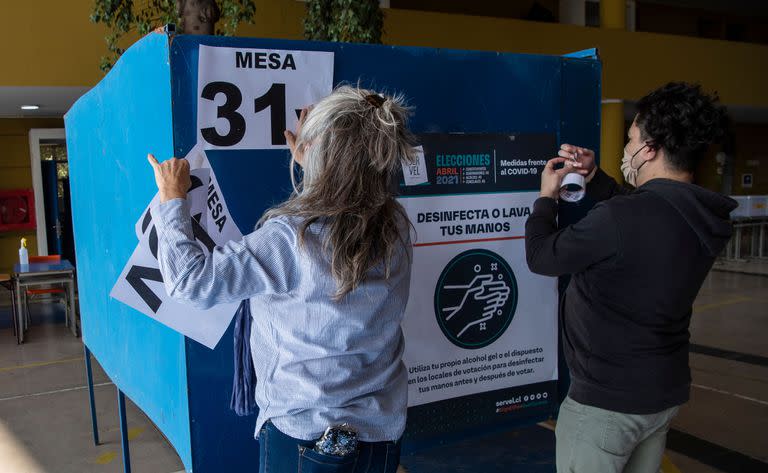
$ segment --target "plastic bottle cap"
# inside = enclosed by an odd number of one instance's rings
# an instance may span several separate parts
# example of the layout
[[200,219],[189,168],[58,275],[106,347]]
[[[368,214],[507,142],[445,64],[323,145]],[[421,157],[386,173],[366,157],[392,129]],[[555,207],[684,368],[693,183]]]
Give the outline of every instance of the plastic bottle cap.
[[25,238],[21,238],[21,246],[24,248],[28,247],[27,246],[27,239]]

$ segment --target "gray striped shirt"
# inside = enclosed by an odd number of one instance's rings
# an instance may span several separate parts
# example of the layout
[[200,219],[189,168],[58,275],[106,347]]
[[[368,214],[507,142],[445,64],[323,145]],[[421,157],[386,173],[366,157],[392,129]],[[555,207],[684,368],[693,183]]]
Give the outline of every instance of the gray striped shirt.
[[361,285],[338,303],[331,298],[337,286],[331,274],[330,257],[321,249],[325,230],[321,223],[314,223],[306,232],[305,247],[299,249],[297,231],[300,220],[282,217],[269,220],[261,228],[206,255],[194,241],[188,202],[184,199],[173,199],[154,208],[159,241],[158,258],[167,293],[175,299],[203,308],[250,298],[253,320],[250,343],[257,377],[256,400],[260,409],[256,427],[257,435],[264,422],[270,420],[285,434],[305,440],[318,438],[328,426],[346,422],[358,430],[361,440],[371,442],[397,440],[404,432],[407,404],[407,372],[401,359],[404,345],[401,323],[409,293],[411,250],[407,225],[402,226],[407,245],[395,254],[389,279],[385,279],[382,266],[372,270]]

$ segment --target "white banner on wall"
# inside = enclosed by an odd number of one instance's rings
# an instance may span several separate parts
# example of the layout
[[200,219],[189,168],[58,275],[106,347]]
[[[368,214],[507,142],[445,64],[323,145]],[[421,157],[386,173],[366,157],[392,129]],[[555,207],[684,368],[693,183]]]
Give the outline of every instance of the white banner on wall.
[[[206,310],[201,310],[174,300],[167,295],[157,261],[158,242],[156,229],[152,219],[152,210],[160,201],[156,194],[137,222],[135,228],[139,243],[111,291],[110,296],[186,336],[210,348],[214,348],[230,324],[239,303],[222,304]],[[188,193],[193,221],[193,230],[196,241],[207,255],[216,246],[221,246],[228,241],[241,239],[242,235],[228,211],[221,189],[202,147],[197,145],[184,157],[190,162],[192,186]]]
[[301,109],[317,102],[332,92],[334,53],[328,52],[219,47],[201,45],[199,49],[197,120],[198,140],[207,149],[271,149],[287,147],[283,133],[285,129],[295,130]]
[[400,199],[415,227],[417,238],[414,245],[411,291],[403,327],[407,342],[404,359],[409,371],[409,407],[463,396],[557,379],[557,280],[530,273],[525,260],[524,226],[538,192],[409,197]]

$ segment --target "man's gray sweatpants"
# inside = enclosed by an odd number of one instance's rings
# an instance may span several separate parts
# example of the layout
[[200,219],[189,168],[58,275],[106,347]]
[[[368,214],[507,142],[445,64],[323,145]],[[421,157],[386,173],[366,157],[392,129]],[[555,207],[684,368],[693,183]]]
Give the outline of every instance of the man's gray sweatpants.
[[674,407],[655,414],[645,415],[630,415],[585,405],[566,397],[560,408],[556,429],[556,461],[558,473],[658,473],[665,448],[667,432],[672,421],[680,407]]

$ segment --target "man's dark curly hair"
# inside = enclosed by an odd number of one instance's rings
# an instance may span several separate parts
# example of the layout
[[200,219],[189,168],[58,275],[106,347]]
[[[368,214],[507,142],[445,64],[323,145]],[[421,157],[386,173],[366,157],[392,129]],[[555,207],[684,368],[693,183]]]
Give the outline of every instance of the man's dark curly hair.
[[677,170],[692,172],[696,169],[698,163],[705,154],[710,144],[722,141],[728,127],[728,117],[724,106],[720,105],[718,94],[709,95],[703,92],[700,85],[695,85],[682,82],[670,82],[642,98],[637,104],[637,112],[636,123],[640,130],[642,139],[655,149],[663,149],[670,165]]

